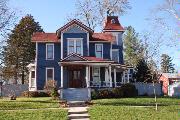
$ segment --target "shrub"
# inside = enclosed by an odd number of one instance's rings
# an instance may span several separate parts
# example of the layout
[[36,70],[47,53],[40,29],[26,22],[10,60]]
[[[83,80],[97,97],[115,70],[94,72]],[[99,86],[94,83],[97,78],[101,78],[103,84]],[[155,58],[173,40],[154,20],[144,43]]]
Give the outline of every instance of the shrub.
[[123,90],[119,87],[120,88],[116,88],[112,89],[112,93],[115,98],[121,98],[125,95],[124,94]]
[[123,90],[123,97],[134,97],[138,95],[138,92],[136,88],[134,87],[136,86],[130,83],[126,83],[128,84],[123,84],[121,87],[122,92]]
[[99,94],[98,92],[99,98],[112,98],[113,96],[112,91],[111,91],[107,89],[103,90],[99,90]]
[[56,88],[53,88],[51,91],[51,96],[53,99],[57,99],[59,96],[59,94]]
[[48,93],[44,92],[32,91],[24,91],[21,95],[21,96],[26,97],[49,97]]
[[98,99],[99,98],[98,91],[96,90],[94,91],[92,91],[91,94],[91,98],[94,99]]

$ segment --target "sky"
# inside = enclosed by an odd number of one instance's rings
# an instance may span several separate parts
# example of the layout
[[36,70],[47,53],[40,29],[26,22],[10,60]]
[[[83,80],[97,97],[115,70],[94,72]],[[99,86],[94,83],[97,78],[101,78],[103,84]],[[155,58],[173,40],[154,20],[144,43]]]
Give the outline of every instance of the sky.
[[[75,12],[76,8],[75,3],[76,0],[10,0],[10,7],[11,7],[17,11],[17,15],[19,16],[19,19],[27,14],[32,14],[30,15],[34,16],[35,20],[39,22],[45,32],[54,32],[59,28],[66,24],[68,15],[69,15],[74,12]],[[134,27],[137,32],[142,33],[148,28],[149,24],[149,23],[146,19],[148,18],[151,13],[153,8],[154,8],[164,0],[129,0],[131,5],[132,9],[128,10],[128,12],[124,15],[119,18],[120,19],[120,23],[124,26],[128,26],[130,25]],[[179,69],[180,71],[180,64],[179,60],[180,60],[179,52],[177,48],[175,49],[171,48],[173,49],[166,49],[160,50],[168,54],[172,57],[177,69]]]

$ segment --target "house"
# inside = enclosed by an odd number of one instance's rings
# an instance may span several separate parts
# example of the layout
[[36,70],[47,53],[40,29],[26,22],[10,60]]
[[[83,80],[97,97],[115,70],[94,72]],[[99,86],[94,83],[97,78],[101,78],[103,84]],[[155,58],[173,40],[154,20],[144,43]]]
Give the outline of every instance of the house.
[[162,85],[162,89],[163,93],[167,95],[168,93],[168,87],[173,84],[179,82],[180,82],[180,75],[179,75],[176,73],[162,73],[162,74],[159,80],[160,80],[160,82]]
[[121,84],[129,82],[129,77],[130,75],[123,61],[123,45],[122,36],[125,30],[121,25],[119,21],[117,16],[107,16],[104,27],[102,33],[95,33],[92,29],[88,27],[78,20],[75,19],[69,22],[60,28],[54,33],[34,33],[32,37],[32,42],[36,43],[36,55],[35,62],[28,65],[29,69],[29,90],[31,91],[42,90],[47,80],[56,80],[58,86],[61,90],[61,99],[75,100],[84,99],[90,99],[90,90],[94,88],[111,88],[120,86]]

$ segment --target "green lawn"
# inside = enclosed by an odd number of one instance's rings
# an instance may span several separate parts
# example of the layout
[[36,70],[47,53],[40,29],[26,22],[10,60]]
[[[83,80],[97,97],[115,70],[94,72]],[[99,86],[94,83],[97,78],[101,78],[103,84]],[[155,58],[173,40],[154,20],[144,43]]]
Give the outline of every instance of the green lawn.
[[155,111],[154,102],[154,98],[123,98],[119,99],[107,99],[95,100],[92,102],[96,103],[89,109],[89,113],[91,117],[92,120],[180,120],[180,99],[172,98],[159,98],[157,99],[159,104],[158,109],[158,111]]
[[49,97],[42,97],[40,98],[17,98],[17,100],[16,100],[0,99],[0,110],[5,110],[9,109],[7,110],[22,109],[31,109],[46,108],[58,108],[59,106],[58,102],[57,100],[53,100]]
[[[57,100],[53,100],[49,97],[43,97],[39,98],[16,98],[18,99],[14,101],[6,99],[0,99],[0,120],[33,120],[31,119],[38,120],[66,120],[67,118],[67,111],[63,109],[60,108]],[[59,108],[59,109],[48,110],[45,108]],[[28,109],[39,109],[37,110],[26,110]]]

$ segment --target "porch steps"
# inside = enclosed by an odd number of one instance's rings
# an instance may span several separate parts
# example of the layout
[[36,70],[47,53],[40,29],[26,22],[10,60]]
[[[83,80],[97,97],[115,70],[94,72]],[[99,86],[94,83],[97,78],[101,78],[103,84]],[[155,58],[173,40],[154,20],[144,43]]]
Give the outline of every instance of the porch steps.
[[87,107],[70,107],[68,111],[68,120],[91,120],[89,119],[90,117],[88,114]]
[[69,107],[86,107],[87,105],[86,106],[85,101],[68,101],[67,104]]
[[83,88],[79,89],[73,88],[67,88],[69,89],[64,89],[63,92],[63,99],[67,100],[68,101],[88,101],[89,100],[88,93],[88,89]]

